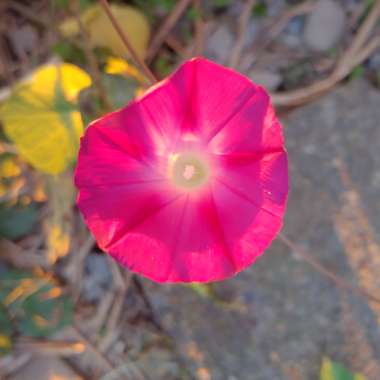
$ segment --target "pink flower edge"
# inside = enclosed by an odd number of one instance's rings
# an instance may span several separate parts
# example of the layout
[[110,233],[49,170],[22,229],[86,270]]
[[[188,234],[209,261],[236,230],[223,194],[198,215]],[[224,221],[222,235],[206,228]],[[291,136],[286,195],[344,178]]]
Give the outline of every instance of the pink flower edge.
[[[130,270],[157,282],[211,282],[232,277],[253,263],[271,243],[281,228],[287,200],[288,186],[287,157],[281,127],[276,118],[268,95],[263,88],[254,84],[240,74],[201,58],[195,58],[181,65],[171,76],[155,85],[142,96],[123,108],[91,123],[82,139],[74,181],[79,190],[77,203],[87,225],[101,248]],[[183,142],[184,136],[191,139],[195,136],[201,148],[211,154],[214,163],[210,181],[205,188],[190,194],[182,194],[163,178],[168,153],[183,149],[188,141]]]

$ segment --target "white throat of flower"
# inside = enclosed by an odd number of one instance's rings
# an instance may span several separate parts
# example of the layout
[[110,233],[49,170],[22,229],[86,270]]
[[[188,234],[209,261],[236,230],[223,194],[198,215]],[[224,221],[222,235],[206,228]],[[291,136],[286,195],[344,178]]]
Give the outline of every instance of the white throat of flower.
[[175,186],[185,190],[191,190],[196,189],[204,185],[207,181],[209,177],[209,166],[206,158],[200,154],[195,152],[184,152],[180,153],[176,153],[169,156],[168,174],[170,179]]

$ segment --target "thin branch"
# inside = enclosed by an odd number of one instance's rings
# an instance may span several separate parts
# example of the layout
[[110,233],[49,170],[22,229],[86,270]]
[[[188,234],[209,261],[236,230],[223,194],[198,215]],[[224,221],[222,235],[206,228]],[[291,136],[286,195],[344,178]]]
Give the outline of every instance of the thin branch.
[[126,272],[124,271],[122,272],[119,266],[111,257],[107,255],[107,259],[109,263],[112,274],[114,284],[115,294],[112,307],[108,311],[108,318],[106,322],[104,334],[102,335],[101,339],[97,345],[100,351],[106,352],[113,341],[116,333],[118,324],[122,313],[124,301],[130,285],[132,277],[132,273],[128,271]]
[[345,54],[346,58],[355,56],[367,40],[377,21],[380,15],[380,1],[376,0],[370,12],[359,29],[350,47]]
[[332,89],[334,87],[343,79],[358,65],[365,61],[380,45],[380,36],[375,36],[359,53],[359,54],[350,61],[341,61],[343,64],[338,65],[334,71],[326,78],[312,84],[307,87],[283,93],[272,93],[272,99],[275,106],[298,106],[310,101]]
[[277,38],[293,18],[299,16],[303,15],[311,11],[315,5],[314,1],[308,0],[297,5],[289,9],[278,17],[271,21],[269,25],[266,29],[268,30],[263,32],[263,38],[258,40],[258,44],[254,43],[253,49],[252,49],[255,55],[252,64],[256,62],[259,58],[264,50],[269,46],[271,42]]
[[179,57],[184,57],[186,53],[185,51],[186,49],[185,48],[177,38],[172,35],[168,35],[165,41],[165,42],[170,48],[174,50]]
[[380,298],[369,293],[365,290],[354,285],[350,283],[341,277],[337,275],[321,264],[320,262],[313,258],[312,254],[308,253],[307,251],[297,244],[293,242],[283,234],[279,232],[278,238],[287,246],[299,256],[308,263],[315,269],[324,276],[330,279],[337,286],[345,291],[349,291],[364,297],[376,303],[380,304]]
[[99,0],[100,5],[101,5],[109,18],[113,26],[119,35],[124,44],[129,52],[132,58],[135,62],[142,70],[151,83],[153,84],[157,82],[156,78],[152,72],[146,64],[143,59],[141,59],[135,50],[113,14],[107,0]]
[[176,5],[160,27],[158,31],[153,38],[147,53],[147,59],[150,63],[156,55],[166,38],[172,29],[190,4],[192,0],[179,0]]
[[75,304],[79,300],[83,285],[83,280],[84,264],[87,256],[91,251],[95,244],[95,240],[89,232],[87,237],[83,244],[79,248],[77,254],[72,256],[72,257],[66,268],[66,274],[70,281],[71,285],[73,289],[73,300]]
[[95,344],[92,343],[82,332],[78,326],[74,325],[73,324],[72,328],[78,337],[86,346],[89,350],[93,352],[93,353],[97,358],[104,366],[108,371],[112,370],[115,368],[114,367],[108,358],[100,351],[98,349]]
[[353,65],[356,66],[367,59],[370,56],[379,48],[380,48],[380,35],[375,35],[372,39],[366,46],[359,51],[353,61]]
[[7,262],[16,267],[25,268],[34,268],[39,266],[43,267],[47,267],[48,263],[45,257],[34,252],[28,252],[13,242],[4,238],[0,237],[0,260]]
[[80,341],[73,342],[71,341],[42,340],[28,338],[21,338],[15,341],[15,348],[17,351],[28,352],[35,352],[41,354],[48,355],[65,356],[69,356],[81,354],[85,349],[85,345]]
[[229,61],[229,66],[234,67],[238,65],[240,60],[244,42],[245,36],[246,31],[251,14],[254,6],[257,0],[247,0],[247,1],[243,9],[239,18],[238,26],[237,39]]
[[42,15],[37,13],[30,9],[30,5],[28,6],[15,1],[11,1],[13,2],[8,2],[7,7],[10,9],[15,11],[21,15],[26,19],[38,25],[48,28],[51,26],[49,21],[45,18],[40,16]]
[[201,0],[193,0],[193,7],[196,13],[196,16],[194,22],[194,27],[195,33],[194,37],[193,56],[201,56],[203,52],[204,44],[204,37],[205,26],[204,22],[202,18],[202,7]]
[[278,106],[297,106],[305,103],[319,96],[332,88],[343,79],[358,65],[367,59],[379,45],[379,36],[372,37],[372,40],[363,46],[371,33],[380,15],[380,1],[377,1],[373,6],[369,14],[360,27],[350,46],[345,52],[337,63],[335,68],[331,74],[326,78],[307,87],[296,90],[283,93],[276,93],[272,94],[273,103]]
[[93,80],[98,97],[105,111],[110,112],[112,108],[111,104],[108,98],[107,93],[103,84],[101,73],[98,66],[97,60],[94,53],[92,48],[92,44],[87,31],[84,26],[83,22],[80,16],[80,9],[79,0],[76,0],[74,9],[73,10],[73,15],[77,22],[82,39],[82,46],[90,68],[90,73]]

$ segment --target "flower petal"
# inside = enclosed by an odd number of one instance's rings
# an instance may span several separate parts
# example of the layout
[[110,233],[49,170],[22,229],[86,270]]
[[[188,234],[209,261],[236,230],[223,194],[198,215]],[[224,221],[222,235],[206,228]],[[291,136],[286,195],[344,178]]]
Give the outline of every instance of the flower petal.
[[[288,189],[287,159],[281,127],[276,118],[267,92],[238,73],[198,57],[186,62],[170,77],[154,86],[140,98],[121,110],[96,121],[88,129],[82,141],[76,173],[76,184],[80,190],[78,204],[88,226],[102,248],[131,270],[159,282],[205,282],[219,280],[232,276],[252,263],[268,246],[282,225]],[[173,154],[187,153],[189,149],[207,159],[210,173],[205,185],[194,190],[183,189],[172,185],[169,176],[168,164]]]

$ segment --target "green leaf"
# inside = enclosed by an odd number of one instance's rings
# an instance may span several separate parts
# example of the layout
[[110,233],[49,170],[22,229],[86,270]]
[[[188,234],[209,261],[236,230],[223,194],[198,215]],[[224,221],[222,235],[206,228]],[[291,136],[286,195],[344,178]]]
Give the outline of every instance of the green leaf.
[[66,63],[56,65],[50,64],[36,70],[28,82],[18,86],[13,93],[0,108],[0,118],[3,123],[6,136],[16,145],[21,156],[39,170],[51,174],[57,174],[65,170],[74,160],[79,146],[79,139],[83,131],[83,126],[77,100],[80,91],[91,84],[91,79],[86,73],[76,66]]
[[[102,83],[104,87],[113,110],[123,107],[132,100],[135,96],[137,88],[137,83],[135,79],[128,77],[119,75],[107,74],[102,74]],[[99,100],[97,97],[98,94],[94,85],[81,93],[80,98],[80,102],[82,106],[82,113],[85,124],[88,124],[96,118],[101,108]]]
[[23,335],[38,338],[45,337],[57,332],[72,322],[73,306],[69,298],[62,295],[61,289],[52,282],[50,278],[37,276],[27,272],[17,271],[9,271],[4,274],[0,280],[0,301],[7,309],[7,313],[11,316],[18,331]]
[[86,60],[84,51],[76,45],[68,41],[60,41],[52,47],[52,52],[56,54],[61,57],[63,61],[84,65],[86,62]]
[[324,358],[322,364],[320,375],[320,380],[367,380],[364,376],[360,374],[355,374],[351,372],[339,363],[334,362],[327,358]]
[[155,62],[155,70],[163,77],[167,76],[172,70],[172,65],[170,62],[169,58],[164,56],[160,56]]
[[256,4],[253,9],[253,15],[258,17],[262,17],[267,15],[267,7],[265,3],[266,2],[260,2]]
[[349,77],[351,80],[362,77],[364,75],[365,71],[363,65],[358,65],[352,70],[350,75]]
[[52,5],[53,7],[57,7],[65,9],[68,9],[69,7],[70,0],[51,0]]
[[[52,3],[53,7],[57,7],[65,9],[69,9],[70,1],[71,0],[52,0]],[[89,6],[93,4],[95,0],[79,0],[79,3],[80,9],[84,9]]]
[[112,105],[115,109],[123,107],[130,101],[135,97],[135,93],[137,88],[137,83],[132,79],[128,79],[118,75],[113,75],[105,74],[103,77],[103,82],[110,99]]
[[42,296],[45,291],[46,294],[50,288],[45,288],[34,294],[26,298],[22,306],[25,315],[19,319],[19,328],[21,333],[27,336],[36,337],[46,337],[60,330],[71,323],[73,308],[72,304],[67,297],[61,297],[57,299],[43,300]]
[[232,2],[232,0],[213,0],[213,2],[214,6],[219,7],[225,7],[229,6]]
[[191,282],[188,286],[196,293],[200,296],[205,298],[209,298],[214,299],[215,297],[215,292],[213,287],[212,284],[192,283]]
[[14,240],[19,238],[27,234],[31,231],[35,224],[37,220],[37,207],[33,204],[26,206],[17,206],[9,207],[4,205],[0,206],[0,235],[8,239]]
[[194,7],[190,7],[187,12],[186,15],[187,18],[191,21],[193,21],[199,18],[201,15],[198,9]]

